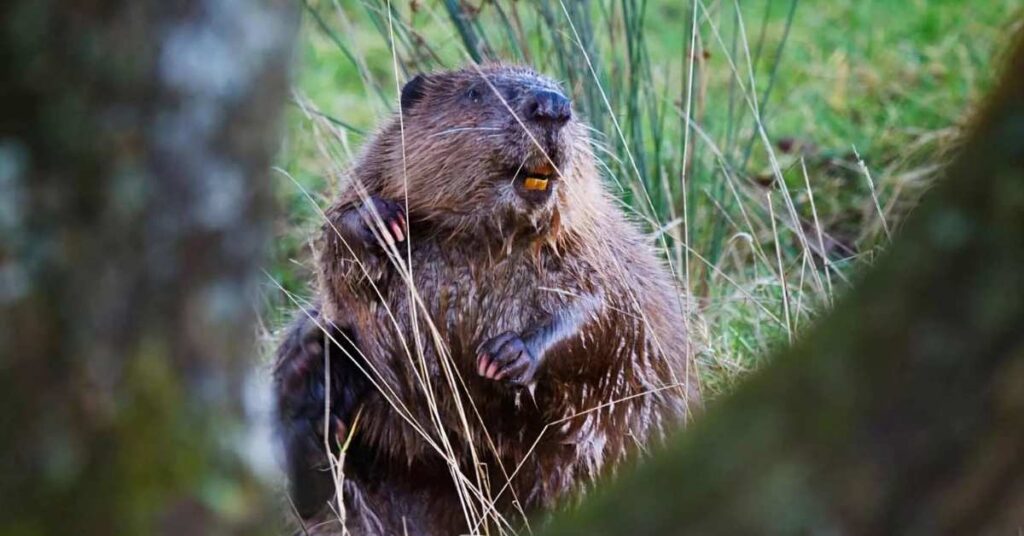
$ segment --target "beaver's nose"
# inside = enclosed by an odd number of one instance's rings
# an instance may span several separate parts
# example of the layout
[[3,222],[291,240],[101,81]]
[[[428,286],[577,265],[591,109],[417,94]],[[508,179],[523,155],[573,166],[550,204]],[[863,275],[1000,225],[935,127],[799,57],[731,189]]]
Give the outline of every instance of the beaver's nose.
[[547,90],[536,90],[528,97],[525,109],[527,118],[531,120],[548,123],[557,127],[564,125],[571,117],[571,101],[563,95],[555,91]]

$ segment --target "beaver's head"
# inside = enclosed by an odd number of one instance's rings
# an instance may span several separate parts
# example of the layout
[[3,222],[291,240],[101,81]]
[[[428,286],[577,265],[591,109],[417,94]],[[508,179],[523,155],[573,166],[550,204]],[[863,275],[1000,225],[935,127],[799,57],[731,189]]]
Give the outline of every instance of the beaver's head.
[[400,199],[408,193],[410,215],[458,231],[486,231],[517,232],[524,229],[542,231],[550,227],[579,173],[580,159],[592,159],[584,126],[577,121],[569,98],[559,84],[527,68],[493,65],[469,67],[461,70],[417,75],[404,86],[401,97],[401,117],[386,128],[372,145],[368,154],[377,154],[384,194]]

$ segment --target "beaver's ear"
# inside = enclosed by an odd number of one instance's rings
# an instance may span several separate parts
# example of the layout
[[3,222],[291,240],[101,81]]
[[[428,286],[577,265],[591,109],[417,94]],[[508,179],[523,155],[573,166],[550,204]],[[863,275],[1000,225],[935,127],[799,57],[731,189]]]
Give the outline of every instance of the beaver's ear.
[[421,74],[417,74],[414,78],[407,82],[403,87],[401,93],[400,103],[402,110],[409,110],[424,96],[426,87],[427,75]]

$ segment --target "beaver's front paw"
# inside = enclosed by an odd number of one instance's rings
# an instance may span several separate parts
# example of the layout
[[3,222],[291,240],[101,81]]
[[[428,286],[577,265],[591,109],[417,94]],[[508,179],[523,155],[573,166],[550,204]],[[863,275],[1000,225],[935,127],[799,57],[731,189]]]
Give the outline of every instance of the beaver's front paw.
[[506,332],[484,342],[477,350],[477,370],[479,375],[485,378],[497,381],[503,381],[513,385],[526,386],[532,382],[538,367],[539,361],[535,351],[531,349],[529,344],[517,333],[511,332]]
[[403,242],[406,238],[406,221],[403,208],[399,203],[371,195],[358,210],[360,236],[366,244],[382,247],[386,244],[393,246]]

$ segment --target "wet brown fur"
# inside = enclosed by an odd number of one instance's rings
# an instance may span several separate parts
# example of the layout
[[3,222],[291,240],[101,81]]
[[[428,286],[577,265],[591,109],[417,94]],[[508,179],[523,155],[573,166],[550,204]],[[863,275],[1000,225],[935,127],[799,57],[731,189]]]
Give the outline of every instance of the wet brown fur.
[[[496,496],[511,472],[523,464],[496,506],[514,525],[523,522],[517,512],[551,508],[580,491],[683,422],[700,403],[685,301],[649,240],[626,216],[602,185],[584,126],[575,117],[556,135],[529,125],[534,140],[492,94],[473,101],[464,90],[475,85],[497,93],[520,86],[559,88],[556,84],[526,68],[491,65],[428,75],[415,102],[370,139],[351,174],[351,182],[331,209],[318,246],[323,315],[352,331],[364,364],[389,395],[374,389],[365,398],[346,467],[345,493],[349,528],[356,533],[456,534],[469,531],[446,464],[394,406],[397,400],[436,442],[439,437],[419,375],[426,371],[441,424],[467,479]],[[586,300],[596,303],[579,333],[550,350],[537,374],[533,393],[478,376],[475,351],[482,341],[506,331],[520,332]],[[410,239],[398,245],[399,260],[352,240],[335,222],[370,194],[406,205]],[[550,153],[561,174],[551,201],[539,207],[526,206],[512,189],[508,168],[519,163],[534,165],[546,159],[537,144]],[[460,395],[453,394],[440,355],[450,355]],[[332,513],[325,513],[324,531],[340,531]],[[481,481],[475,475],[472,450],[488,476]],[[401,273],[408,270],[414,283],[415,299]],[[514,91],[504,96],[513,110],[518,96]],[[461,402],[470,433],[458,410]],[[496,130],[451,130],[482,127]]]

